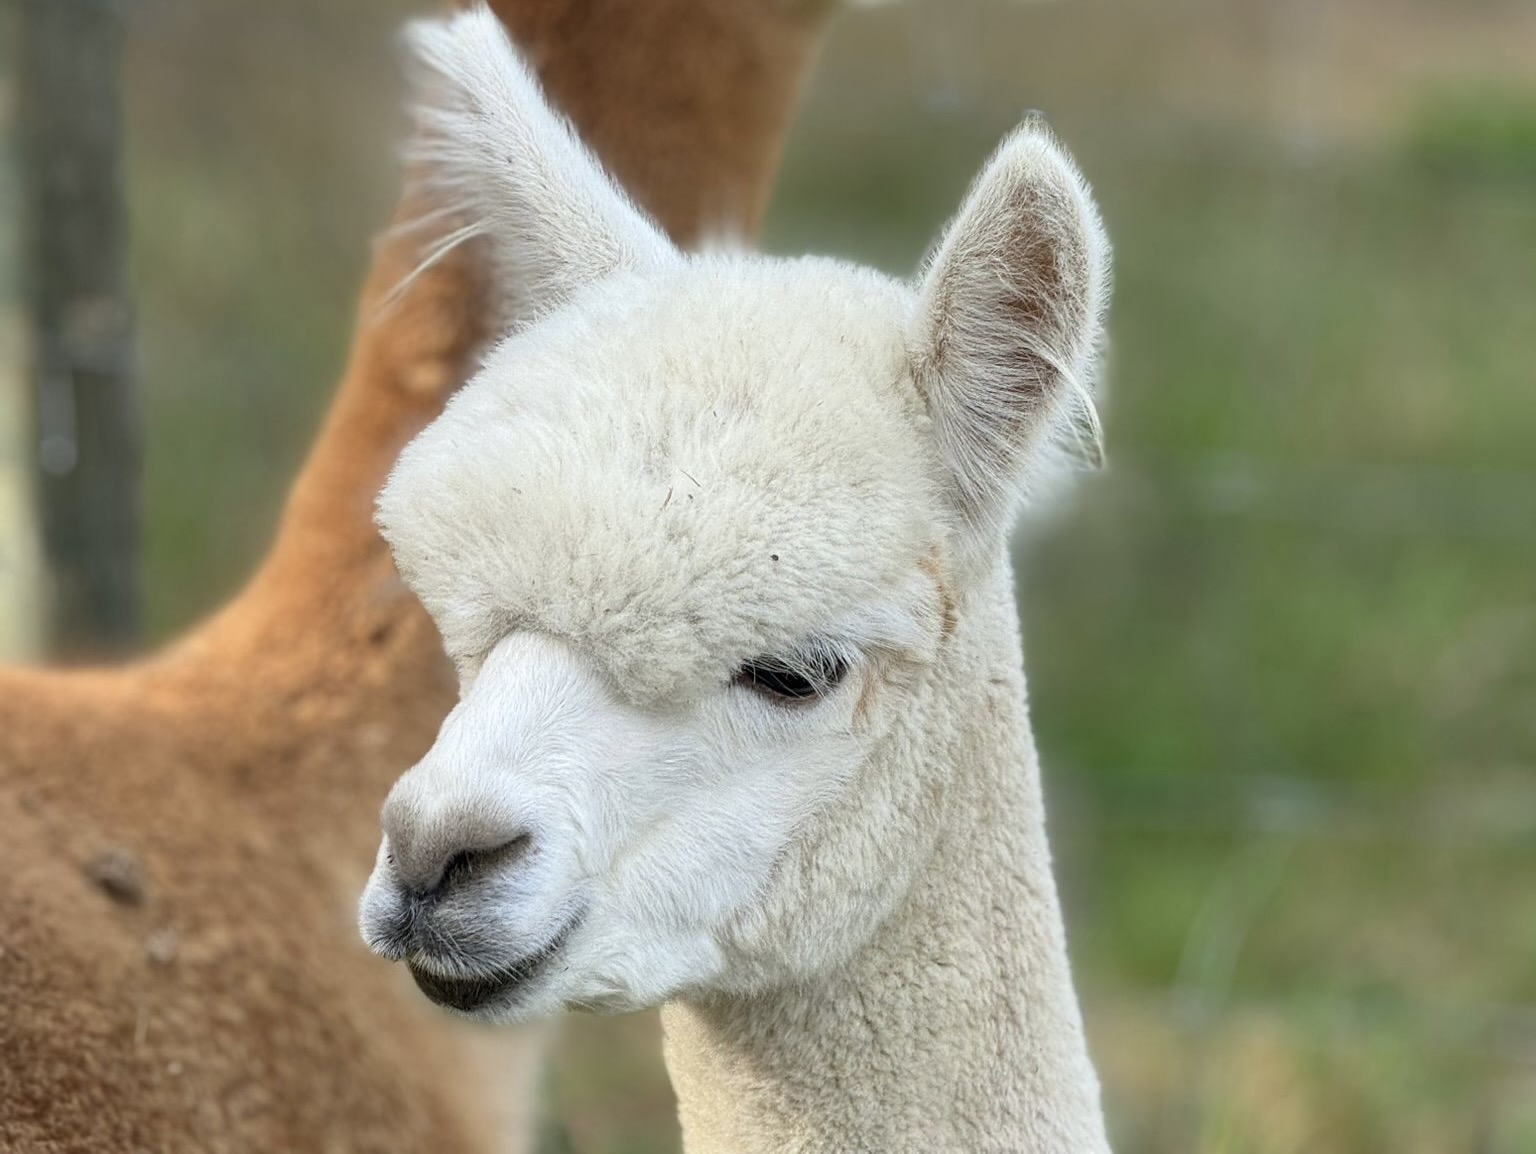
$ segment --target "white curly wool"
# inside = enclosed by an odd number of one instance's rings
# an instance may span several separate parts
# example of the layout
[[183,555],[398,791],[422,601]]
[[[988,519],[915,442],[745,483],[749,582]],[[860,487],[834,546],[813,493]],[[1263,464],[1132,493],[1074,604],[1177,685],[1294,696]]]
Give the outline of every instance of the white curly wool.
[[532,286],[545,310],[493,350],[479,374],[402,456],[378,507],[401,572],[430,611],[462,676],[462,698],[433,748],[390,794],[378,864],[362,904],[363,935],[381,955],[407,962],[429,997],[482,1020],[520,1020],[568,1008],[623,1010],[661,1004],[688,1151],[1100,1151],[1108,1147],[1066,956],[1026,704],[1005,535],[1020,501],[1061,444],[1097,446],[1090,394],[1108,287],[1108,246],[1089,192],[1072,162],[1043,126],[1024,125],[992,157],[915,286],[837,261],[679,252],[634,209],[546,104],[493,18],[482,10],[413,31],[425,73],[421,165],[494,248],[499,275]]

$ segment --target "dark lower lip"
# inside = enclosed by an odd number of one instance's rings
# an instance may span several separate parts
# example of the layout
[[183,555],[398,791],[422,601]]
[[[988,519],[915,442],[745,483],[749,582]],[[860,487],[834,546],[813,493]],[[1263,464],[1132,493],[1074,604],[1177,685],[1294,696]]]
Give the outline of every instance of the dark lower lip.
[[581,914],[570,919],[543,947],[486,975],[466,978],[446,977],[418,967],[414,962],[408,961],[407,966],[417,986],[428,999],[442,1007],[465,1013],[473,1012],[499,1001],[530,981],[561,950],[581,919]]

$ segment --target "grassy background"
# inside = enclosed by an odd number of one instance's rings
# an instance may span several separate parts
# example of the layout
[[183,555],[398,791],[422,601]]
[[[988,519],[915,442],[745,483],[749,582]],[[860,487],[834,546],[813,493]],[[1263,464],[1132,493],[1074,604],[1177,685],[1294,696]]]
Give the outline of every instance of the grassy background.
[[[1536,1152],[1536,222],[1536,6],[1522,0],[1258,0],[920,1],[840,19],[792,143],[766,245],[836,252],[909,271],[985,154],[1026,107],[1046,110],[1099,189],[1118,254],[1108,471],[1086,479],[1073,506],[1025,531],[1019,545],[1028,660],[1077,968],[1120,1150],[1135,1152]],[[368,237],[393,195],[391,29],[416,6],[404,0],[143,1],[129,8],[132,190],[148,428],[148,589],[155,632],[169,634],[224,598],[255,562],[339,368]],[[588,1154],[674,1150],[677,1141],[652,1018],[570,1021],[549,1084],[548,1149]]]

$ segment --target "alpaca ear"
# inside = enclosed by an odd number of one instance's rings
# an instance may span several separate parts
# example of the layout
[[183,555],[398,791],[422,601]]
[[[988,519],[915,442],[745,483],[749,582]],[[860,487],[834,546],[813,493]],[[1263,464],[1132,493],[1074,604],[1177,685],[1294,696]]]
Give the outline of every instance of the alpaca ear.
[[1099,463],[1099,431],[1091,394],[1109,282],[1109,245],[1089,190],[1074,163],[1042,123],[1030,123],[1012,133],[988,162],[922,274],[914,345],[919,384],[926,397],[940,451],[952,474],[953,496],[964,521],[983,547],[1008,528],[1018,497],[1039,477],[1054,449],[1066,448]]
[[659,266],[677,258],[678,250],[611,179],[568,122],[548,105],[533,74],[512,46],[498,18],[482,3],[448,20],[422,20],[409,25],[404,35],[415,75],[417,134],[406,155],[414,178],[425,190],[433,208],[430,221],[455,215],[467,223],[445,237],[427,265],[470,237],[488,236],[508,321],[560,305],[580,287],[620,269]]

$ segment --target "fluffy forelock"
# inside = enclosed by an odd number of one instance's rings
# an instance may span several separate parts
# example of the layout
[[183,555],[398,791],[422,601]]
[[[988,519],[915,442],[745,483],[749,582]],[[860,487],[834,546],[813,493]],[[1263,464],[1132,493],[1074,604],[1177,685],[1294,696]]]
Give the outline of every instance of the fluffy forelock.
[[877,274],[823,261],[710,256],[663,275],[615,275],[589,288],[559,312],[498,348],[441,419],[406,450],[380,500],[380,521],[403,575],[431,612],[454,659],[465,665],[516,629],[549,633],[579,648],[626,696],[640,700],[689,697],[720,683],[746,658],[781,650],[897,594],[940,532],[935,473],[903,335],[913,302],[908,290]]

